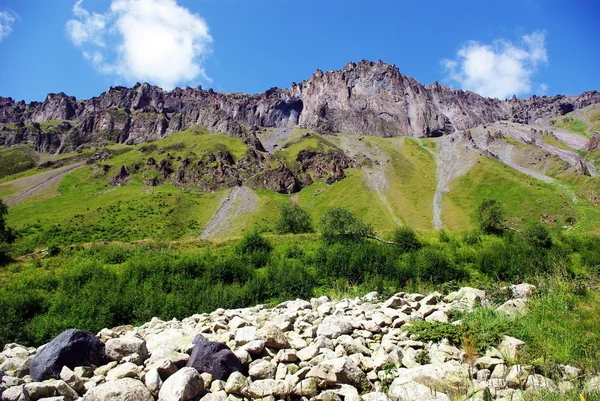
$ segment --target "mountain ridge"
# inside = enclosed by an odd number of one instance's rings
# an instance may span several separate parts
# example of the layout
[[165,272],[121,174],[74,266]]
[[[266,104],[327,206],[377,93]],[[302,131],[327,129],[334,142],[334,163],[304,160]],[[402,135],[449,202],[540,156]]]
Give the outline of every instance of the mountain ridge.
[[200,88],[176,88],[169,92],[148,84],[137,84],[131,88],[116,86],[92,99],[80,100],[62,93],[49,94],[43,102],[15,101],[11,98],[0,97],[0,145],[30,143],[36,151],[47,153],[62,153],[88,146],[101,146],[109,142],[138,143],[155,140],[190,127],[196,126],[238,137],[259,151],[265,150],[256,135],[262,128],[288,130],[297,127],[324,133],[340,132],[383,137],[405,136],[424,137],[440,136],[498,121],[508,121],[526,124],[544,122],[550,118],[600,102],[600,93],[594,90],[577,95],[533,96],[528,99],[501,100],[486,98],[472,92],[449,88],[436,82],[426,86],[400,72],[395,65],[364,60],[358,63],[349,63],[340,70],[317,71],[307,80],[292,84],[290,88],[272,88],[261,94],[221,93]]

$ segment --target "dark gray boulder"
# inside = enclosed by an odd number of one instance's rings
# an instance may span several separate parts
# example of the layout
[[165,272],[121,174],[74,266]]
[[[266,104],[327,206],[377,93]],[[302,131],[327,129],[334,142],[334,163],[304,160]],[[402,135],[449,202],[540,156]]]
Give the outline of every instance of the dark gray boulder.
[[226,344],[208,340],[200,334],[195,337],[193,342],[194,346],[190,357],[186,366],[195,368],[200,373],[208,373],[212,374],[214,380],[227,380],[231,373],[236,372],[241,372],[243,368],[241,362]]
[[59,379],[62,368],[66,366],[72,369],[78,366],[99,366],[108,362],[104,343],[92,333],[74,329],[70,329],[60,334],[56,337],[39,352],[35,355],[31,362],[30,373],[31,377],[36,381],[41,381],[52,378]]

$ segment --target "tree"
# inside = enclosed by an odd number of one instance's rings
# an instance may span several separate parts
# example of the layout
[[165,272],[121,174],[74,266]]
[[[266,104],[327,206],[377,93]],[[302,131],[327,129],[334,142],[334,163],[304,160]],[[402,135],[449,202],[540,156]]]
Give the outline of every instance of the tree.
[[6,226],[5,216],[6,216],[8,212],[8,208],[0,198],[0,263],[5,262],[8,258],[9,251],[10,249],[8,244],[13,241],[14,238],[12,230]]
[[504,228],[503,222],[504,218],[504,211],[500,203],[494,199],[487,198],[482,201],[477,210],[477,219],[481,229],[484,233],[491,234],[499,234],[503,232]]
[[310,215],[305,210],[295,203],[290,201],[291,202],[284,203],[280,205],[280,215],[275,226],[275,231],[279,234],[292,234],[309,233],[314,231]]
[[9,231],[6,226],[5,217],[6,216],[8,212],[8,208],[0,198],[0,240],[7,240],[8,232]]
[[363,222],[346,209],[340,208],[333,208],[323,215],[320,222],[321,231],[324,239],[329,242],[335,242],[340,240],[357,239],[370,237],[374,237],[374,232],[371,226]]
[[550,249],[553,243],[552,238],[550,232],[546,226],[538,222],[534,222],[527,225],[523,233],[525,239],[530,246],[537,249]]
[[421,244],[416,235],[415,231],[409,227],[397,227],[393,234],[393,242],[400,247],[401,251],[404,253],[415,251],[421,248]]

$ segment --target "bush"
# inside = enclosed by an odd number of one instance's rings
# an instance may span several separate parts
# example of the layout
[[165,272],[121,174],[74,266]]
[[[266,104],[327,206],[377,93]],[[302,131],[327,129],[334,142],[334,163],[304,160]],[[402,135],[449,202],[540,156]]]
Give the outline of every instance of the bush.
[[553,242],[550,233],[547,227],[542,224],[538,222],[528,224],[523,232],[523,235],[526,241],[531,247],[541,249],[551,249]]
[[314,232],[310,215],[307,212],[294,202],[288,202],[280,205],[280,215],[275,225],[275,231],[279,234],[297,234]]
[[415,231],[408,227],[397,227],[394,231],[392,237],[392,241],[398,245],[401,252],[404,253],[415,251],[421,248],[421,244],[416,235]]
[[482,201],[477,210],[477,220],[482,231],[488,234],[500,234],[504,229],[503,223],[504,215],[503,208],[497,200],[487,198]]
[[420,280],[439,284],[450,281],[459,281],[468,277],[468,273],[461,267],[456,265],[453,260],[448,257],[445,251],[433,248],[422,248],[416,256],[415,265],[417,276]]
[[272,248],[271,244],[265,239],[262,236],[257,230],[252,230],[245,233],[234,249],[234,253],[240,256],[251,265],[257,268],[265,266],[269,261]]
[[354,240],[371,236],[374,234],[373,230],[371,226],[363,222],[346,209],[340,208],[333,208],[323,215],[320,221],[321,231],[324,239],[328,242],[333,242],[347,240]]

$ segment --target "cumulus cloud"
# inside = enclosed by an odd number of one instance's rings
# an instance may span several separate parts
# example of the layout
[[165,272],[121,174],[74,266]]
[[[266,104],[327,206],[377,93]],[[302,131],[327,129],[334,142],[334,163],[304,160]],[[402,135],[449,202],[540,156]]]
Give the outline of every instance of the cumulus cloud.
[[471,41],[463,45],[458,51],[455,59],[446,59],[441,62],[447,72],[449,80],[457,83],[463,89],[470,90],[487,97],[493,97],[502,99],[511,96],[531,93],[534,86],[545,91],[548,87],[544,84],[534,84],[533,79],[540,66],[548,64],[548,58],[545,43],[545,32],[535,32],[531,34],[522,36],[520,43],[516,44],[505,40],[497,40],[491,44],[483,44],[475,41]]
[[6,37],[12,33],[14,23],[17,19],[17,15],[9,10],[0,11],[0,42]]
[[81,48],[83,56],[101,73],[118,76],[130,83],[137,81],[145,81],[159,85],[166,89],[201,78],[210,82],[203,67],[203,60],[211,51],[212,40],[207,23],[200,16],[177,4],[175,0],[112,0],[109,10],[102,14],[89,12],[83,6],[83,0],[78,0],[73,7],[74,19],[68,21],[66,25],[67,34],[73,43]]

